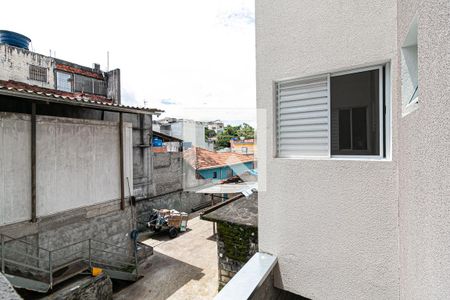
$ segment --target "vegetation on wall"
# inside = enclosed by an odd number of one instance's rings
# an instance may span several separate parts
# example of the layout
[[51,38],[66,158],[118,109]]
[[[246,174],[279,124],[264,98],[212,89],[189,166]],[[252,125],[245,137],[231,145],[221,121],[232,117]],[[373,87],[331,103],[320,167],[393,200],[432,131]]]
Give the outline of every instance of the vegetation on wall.
[[252,242],[257,243],[257,228],[255,228],[226,223],[227,222],[218,222],[217,225],[219,239],[223,241],[225,250],[225,255],[230,259],[232,259],[242,263],[246,263],[252,254],[250,252],[250,245]]

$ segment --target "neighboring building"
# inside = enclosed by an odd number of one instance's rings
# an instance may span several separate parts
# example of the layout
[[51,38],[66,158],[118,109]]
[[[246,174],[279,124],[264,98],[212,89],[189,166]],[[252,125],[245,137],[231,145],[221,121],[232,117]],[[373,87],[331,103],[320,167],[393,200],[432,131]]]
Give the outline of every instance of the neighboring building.
[[214,131],[217,135],[218,134],[222,132],[223,132],[224,128],[224,123],[222,121],[218,120],[213,120],[215,121],[211,121],[207,122],[207,128]]
[[[265,177],[266,186],[259,189],[259,247],[261,252],[273,254],[279,259],[274,281],[276,287],[313,299],[450,299],[450,262],[447,255],[450,244],[450,148],[449,143],[450,121],[450,1],[400,1],[392,0],[370,1],[280,1],[256,0],[256,30],[257,94],[258,109],[267,111],[258,118],[259,137],[268,143],[259,143],[258,160],[266,162],[265,168],[259,168],[259,177]],[[221,293],[238,291],[231,283]]]
[[[135,244],[130,233],[137,228],[136,219],[150,212],[152,208],[164,207],[187,211],[209,199],[194,193],[183,192],[183,161],[181,152],[152,153],[152,117],[163,112],[157,109],[131,107],[117,103],[120,99],[94,93],[76,92],[77,74],[82,71],[85,77],[100,73],[67,63],[65,71],[75,80],[75,91],[62,91],[52,84],[31,85],[32,81],[20,76],[20,66],[39,64],[48,60],[47,79],[58,73],[57,60],[30,52],[26,49],[0,43],[1,54],[0,107],[0,221],[0,239],[4,245],[0,249],[1,271],[14,285],[45,293],[54,286],[79,273],[90,269],[92,254],[110,266],[101,266],[111,277],[135,281],[139,276],[130,266],[137,267],[143,252],[150,253],[146,246],[138,247],[139,251],[132,251]],[[105,248],[123,258],[119,261],[101,251]]]
[[244,140],[238,139],[231,139],[230,142],[231,152],[246,154],[255,154],[256,150],[256,148],[255,139],[242,139]]
[[240,194],[205,211],[201,216],[202,219],[215,222],[217,226],[218,266],[219,270],[219,291],[225,285],[258,250],[258,194],[255,192],[247,198]]
[[160,132],[169,136],[175,137],[179,139],[183,140],[183,148],[188,149],[194,147],[200,147],[206,149],[213,150],[214,145],[212,142],[206,141],[205,136],[205,130],[207,126],[205,122],[201,122],[192,120],[171,118],[166,117],[160,120],[154,121],[153,126],[153,130]]
[[186,163],[185,173],[186,183],[189,187],[200,185],[207,182],[224,180],[233,176],[248,172],[254,168],[254,156],[235,153],[219,153],[197,147],[189,149],[184,152],[184,159]]
[[[55,58],[32,52],[25,48],[16,47],[5,43],[0,43],[0,80],[22,83],[43,88],[42,93],[47,91],[43,89],[57,90],[59,94],[64,95],[64,92],[68,92],[72,96],[89,96],[91,99],[104,102],[111,102],[117,104],[121,104],[120,81],[120,69],[105,72],[100,70],[100,65],[95,64],[90,68]],[[9,34],[17,38],[26,38],[15,33],[4,31],[0,31],[1,35]]]
[[152,134],[152,152],[162,153],[169,152],[182,152],[183,148],[183,140],[155,131],[153,131]]

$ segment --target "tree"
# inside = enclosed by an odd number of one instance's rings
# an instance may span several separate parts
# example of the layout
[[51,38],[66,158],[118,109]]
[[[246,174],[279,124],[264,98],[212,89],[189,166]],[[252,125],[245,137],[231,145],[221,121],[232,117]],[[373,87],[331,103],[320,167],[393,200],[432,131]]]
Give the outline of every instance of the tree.
[[254,138],[254,128],[252,127],[248,124],[247,123],[243,123],[242,125],[235,126],[227,125],[222,132],[217,135],[217,140],[216,149],[220,149],[230,147],[230,140],[234,138],[239,139],[243,137],[246,139],[250,139]]
[[248,124],[247,123],[243,123],[239,128],[237,131],[238,138],[243,137],[246,139],[253,139],[255,134],[254,133],[254,128]]
[[205,140],[207,141],[212,138],[216,136],[217,135],[215,131],[211,129],[205,128]]

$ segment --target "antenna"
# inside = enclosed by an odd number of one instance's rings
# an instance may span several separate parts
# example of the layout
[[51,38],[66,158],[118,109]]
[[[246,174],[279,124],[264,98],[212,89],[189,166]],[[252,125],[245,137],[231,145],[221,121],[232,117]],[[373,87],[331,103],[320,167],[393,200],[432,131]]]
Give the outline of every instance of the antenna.
[[109,71],[109,51],[107,51],[107,71]]

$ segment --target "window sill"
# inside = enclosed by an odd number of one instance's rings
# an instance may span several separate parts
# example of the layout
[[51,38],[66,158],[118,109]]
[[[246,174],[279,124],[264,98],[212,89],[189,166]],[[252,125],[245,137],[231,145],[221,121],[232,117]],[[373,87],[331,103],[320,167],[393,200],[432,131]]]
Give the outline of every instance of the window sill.
[[392,160],[393,159],[376,156],[338,156],[326,157],[304,156],[294,156],[290,157],[276,157],[273,159],[278,160],[291,160],[316,161],[314,160],[320,161],[318,160],[325,161],[323,160],[332,161],[367,161],[388,162],[392,162]]

